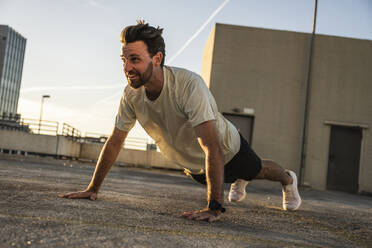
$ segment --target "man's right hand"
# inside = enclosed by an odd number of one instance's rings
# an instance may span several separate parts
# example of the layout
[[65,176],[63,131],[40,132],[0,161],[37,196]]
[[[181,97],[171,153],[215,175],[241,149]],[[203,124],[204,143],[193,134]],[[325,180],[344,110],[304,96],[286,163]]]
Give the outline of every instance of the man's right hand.
[[127,131],[123,131],[115,127],[112,133],[107,140],[101,152],[96,165],[96,168],[90,183],[87,188],[83,191],[67,193],[68,194],[61,194],[57,196],[61,198],[74,199],[84,199],[97,200],[97,193],[106,175],[114,163],[121,149],[125,139],[128,133]]
[[79,192],[73,192],[65,194],[61,194],[57,196],[61,198],[74,199],[85,199],[96,200],[97,198],[97,193],[90,191],[81,191]]

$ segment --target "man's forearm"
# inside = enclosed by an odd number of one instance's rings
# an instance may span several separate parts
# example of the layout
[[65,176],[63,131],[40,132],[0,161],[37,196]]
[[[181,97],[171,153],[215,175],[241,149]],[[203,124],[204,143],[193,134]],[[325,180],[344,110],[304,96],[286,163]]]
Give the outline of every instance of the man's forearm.
[[216,121],[213,120],[202,123],[195,127],[195,132],[199,143],[201,147],[205,154],[206,180],[207,178],[207,201],[215,200],[222,204],[223,202],[223,194],[224,172],[224,156],[220,145],[219,138],[216,127]]
[[108,139],[103,148],[98,159],[94,173],[90,183],[87,188],[88,191],[92,191],[97,193],[105,177],[110,169],[114,163],[122,147],[122,143],[118,142],[114,142],[112,139]]
[[216,200],[220,203],[223,204],[224,196],[223,186],[224,182],[224,157],[221,151],[217,151],[212,153],[207,154],[206,159],[206,165],[207,187],[207,200]]

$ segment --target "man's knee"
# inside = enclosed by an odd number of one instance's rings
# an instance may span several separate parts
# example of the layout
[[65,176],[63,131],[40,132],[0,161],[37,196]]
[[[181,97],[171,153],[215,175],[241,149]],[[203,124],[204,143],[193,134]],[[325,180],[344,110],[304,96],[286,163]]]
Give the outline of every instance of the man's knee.
[[261,168],[259,172],[254,179],[264,179],[265,177],[266,170],[267,170],[263,163],[262,164]]
[[268,173],[268,172],[273,165],[277,165],[277,163],[272,160],[266,159],[262,159],[261,162],[261,169],[255,178],[256,179],[265,179]]

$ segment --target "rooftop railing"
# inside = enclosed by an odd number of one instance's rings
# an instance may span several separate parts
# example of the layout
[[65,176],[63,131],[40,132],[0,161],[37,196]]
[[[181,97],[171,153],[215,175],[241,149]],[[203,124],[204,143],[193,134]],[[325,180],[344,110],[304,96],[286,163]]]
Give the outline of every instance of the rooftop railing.
[[63,136],[71,137],[72,139],[76,140],[80,140],[81,136],[81,132],[77,129],[66,123],[63,123],[62,127],[62,131],[61,132]]
[[[35,134],[50,135],[54,136],[61,135],[68,137],[78,142],[91,143],[105,143],[109,136],[107,134],[103,134],[88,132],[82,135],[81,131],[66,123],[62,123],[62,126],[60,126],[59,122],[46,120],[41,120],[25,118],[20,118],[19,115],[15,116],[4,116],[6,117],[0,115],[0,129],[3,129],[21,131]],[[145,138],[133,137],[127,137],[123,147],[128,149],[145,150],[157,150],[156,145]]]

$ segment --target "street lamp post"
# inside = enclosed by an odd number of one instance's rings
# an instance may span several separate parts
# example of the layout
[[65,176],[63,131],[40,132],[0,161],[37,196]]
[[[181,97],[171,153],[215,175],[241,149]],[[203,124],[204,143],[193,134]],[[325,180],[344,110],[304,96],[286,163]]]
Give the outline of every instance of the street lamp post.
[[40,114],[39,123],[38,134],[40,134],[41,124],[43,111],[44,99],[46,98],[50,98],[50,95],[43,95],[41,101],[41,105]]

